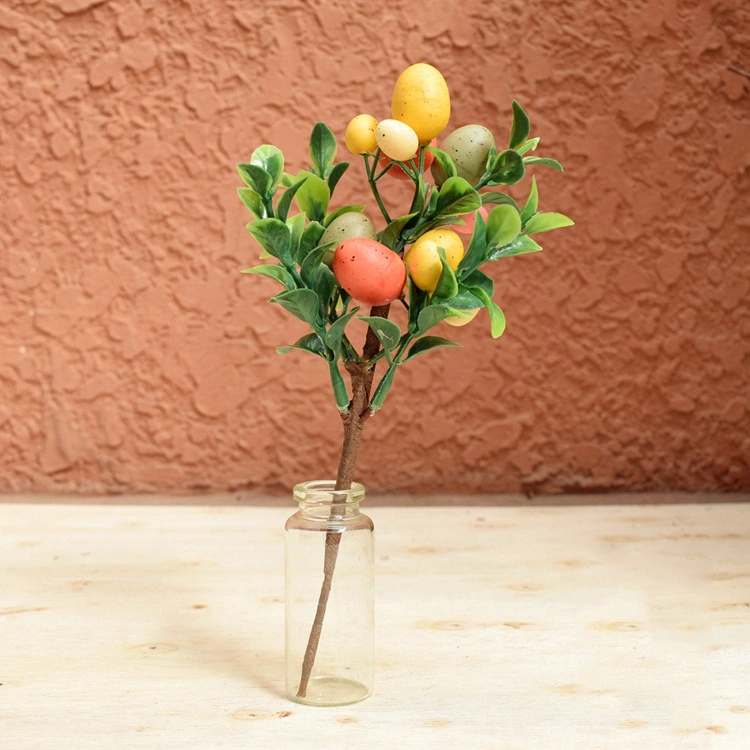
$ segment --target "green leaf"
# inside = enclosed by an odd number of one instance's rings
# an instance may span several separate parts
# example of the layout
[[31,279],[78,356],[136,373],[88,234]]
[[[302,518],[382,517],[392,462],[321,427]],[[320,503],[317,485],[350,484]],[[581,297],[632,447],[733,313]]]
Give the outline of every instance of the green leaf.
[[436,207],[437,214],[461,215],[472,212],[481,206],[481,199],[478,193],[465,179],[456,176],[448,178],[441,187]]
[[574,225],[574,222],[568,217],[560,213],[550,212],[540,212],[532,216],[528,221],[524,232],[528,235],[548,231],[555,229]]
[[561,164],[556,160],[548,158],[529,156],[523,158],[524,165],[532,165],[547,166],[563,173],[564,170]]
[[407,355],[401,362],[404,363],[423,353],[433,349],[447,347],[458,347],[460,344],[438,336],[424,336],[416,341],[410,348]]
[[370,401],[369,405],[371,414],[373,414],[381,408],[392,385],[397,369],[397,364],[391,364],[385,374],[383,378],[378,385]]
[[316,221],[321,222],[324,220],[330,200],[330,191],[327,183],[320,177],[309,172],[302,171],[298,174],[298,178],[307,177],[304,183],[298,190],[295,197],[298,205],[311,221]]
[[506,326],[506,320],[502,310],[494,301],[490,300],[488,305],[486,306],[490,316],[491,326],[491,334],[493,338],[499,338],[504,333]]
[[299,249],[301,238],[305,229],[306,218],[304,213],[298,213],[293,216],[286,219],[286,225],[290,228],[291,238],[291,256],[296,259]]
[[318,222],[310,222],[305,228],[301,236],[298,250],[296,256],[297,263],[301,265],[311,250],[318,246],[318,244],[325,230],[323,226]]
[[331,296],[336,285],[336,279],[332,272],[323,261],[326,252],[334,243],[327,243],[317,247],[307,255],[300,267],[300,277],[307,288],[315,292],[319,300],[318,321],[324,323],[328,316],[328,306]]
[[244,269],[241,273],[262,275],[271,278],[275,280],[290,290],[296,289],[296,285],[294,280],[290,273],[282,266],[278,265],[261,265],[252,268]]
[[447,260],[444,248],[438,246],[437,250],[442,264],[442,271],[435,289],[432,295],[432,300],[436,302],[450,299],[456,295],[458,291],[458,283],[454,272]]
[[280,260],[287,268],[294,263],[291,253],[291,231],[285,223],[276,218],[258,219],[248,224],[247,229],[266,252]]
[[491,172],[489,185],[496,185],[501,184],[510,185],[519,182],[523,177],[525,172],[524,159],[514,150],[508,149],[497,154],[491,167]]
[[481,194],[483,205],[493,204],[494,205],[510,205],[516,208],[520,212],[520,207],[516,201],[510,196],[504,193],[492,191],[494,192],[488,192]]
[[374,332],[387,352],[392,351],[398,344],[401,338],[401,330],[397,324],[385,318],[376,316],[358,316],[359,319],[367,323]]
[[358,306],[340,317],[331,324],[325,336],[325,343],[334,352],[334,359],[338,359],[341,353],[342,340],[345,332],[345,327],[349,321],[360,309]]
[[390,248],[394,248],[400,234],[411,225],[416,224],[415,218],[419,215],[416,213],[411,213],[393,220],[386,227],[380,235],[379,241],[386,246]]
[[307,178],[303,177],[302,179],[296,181],[286,189],[280,198],[277,205],[277,215],[280,220],[286,221],[291,203],[295,195]]
[[518,153],[522,155],[526,153],[530,150],[532,151],[536,149],[540,140],[539,136],[534,138],[527,140],[524,144],[517,149]]
[[332,271],[322,262],[316,270],[312,282],[312,286],[316,293],[319,299],[318,321],[321,326],[324,326],[328,316],[328,310],[332,295],[336,287],[337,283],[336,279]]
[[517,238],[507,245],[497,248],[490,253],[487,260],[494,261],[501,258],[514,256],[528,253],[541,251],[542,247],[525,234],[521,234]]
[[523,226],[525,226],[530,218],[537,212],[538,204],[538,189],[536,183],[535,176],[532,177],[530,192],[523,209],[521,213],[521,218]]
[[522,107],[515,100],[512,102],[513,114],[513,120],[510,133],[509,144],[509,149],[516,149],[523,144],[530,132],[530,122],[528,117]]
[[315,248],[308,253],[303,261],[300,265],[300,277],[307,288],[314,288],[314,277],[319,267],[323,264],[322,260],[328,248],[336,243],[331,242],[320,245]]
[[485,165],[485,172],[491,171],[491,167],[495,160],[497,156],[498,152],[496,147],[493,143],[490,147]]
[[[479,293],[480,291],[490,298],[494,295],[494,280],[478,269],[466,276],[460,287],[469,291],[481,300],[485,299]],[[453,299],[450,303],[453,304]]]
[[256,218],[261,219],[266,217],[266,209],[259,194],[251,188],[246,187],[237,189],[238,194],[243,203]]
[[349,409],[349,397],[344,380],[338,367],[338,362],[336,358],[328,362],[334,396],[337,407],[342,414],[347,414]]
[[335,188],[339,181],[350,165],[350,162],[341,162],[334,165],[331,170],[327,178],[330,194],[333,195]]
[[300,350],[328,359],[324,345],[319,336],[315,333],[310,333],[300,338],[295,344],[277,347],[276,352],[281,355],[286,354],[294,350]]
[[314,127],[310,138],[309,151],[312,162],[318,170],[318,174],[323,178],[328,177],[337,151],[337,145],[335,136],[328,126],[322,122],[317,122]]
[[427,214],[432,215],[436,212],[438,199],[439,199],[439,191],[433,189],[430,193]]
[[487,247],[490,251],[495,248],[507,245],[521,233],[521,218],[519,213],[513,206],[507,205],[497,205],[489,214],[487,220],[486,233]]
[[271,189],[275,190],[281,180],[284,169],[284,160],[283,153],[276,147],[272,145],[262,145],[255,150],[251,156],[250,163],[261,168],[271,176]]
[[480,266],[485,259],[485,254],[487,245],[486,238],[486,225],[481,213],[477,213],[475,217],[475,224],[467,251],[457,267],[457,277],[460,281],[465,275],[470,273]]
[[502,311],[497,304],[492,301],[491,296],[482,287],[473,287],[471,290],[484,304],[489,314],[491,323],[491,334],[493,338],[497,338],[502,335],[505,329],[505,317]]
[[324,227],[328,227],[337,217],[346,213],[355,212],[362,213],[365,208],[365,204],[358,204],[356,205],[349,205],[343,206],[326,216],[323,222]]
[[457,215],[442,215],[437,218],[423,224],[420,228],[420,236],[433,229],[445,226],[461,225],[465,225],[466,222]]
[[455,314],[451,308],[442,304],[436,304],[423,308],[419,314],[416,327],[414,333],[417,335],[421,335],[448,317]]
[[318,295],[313,291],[309,289],[295,289],[295,290],[283,292],[270,299],[270,302],[279,304],[294,316],[307,323],[313,327],[317,327],[317,318],[319,306],[319,302]]
[[409,317],[408,329],[410,333],[416,334],[418,330],[418,318],[424,308],[429,305],[429,293],[422,290],[414,284],[409,274],[407,274],[407,279],[406,284],[409,303],[408,313]]
[[247,186],[251,188],[262,197],[266,197],[271,189],[273,181],[272,177],[266,170],[259,166],[251,163],[252,164],[237,164],[237,170],[240,176]]
[[433,174],[437,183],[442,184],[447,179],[457,176],[457,169],[452,159],[448,153],[436,147],[429,146],[427,149],[435,156],[434,163],[438,165],[433,168]]
[[471,311],[483,307],[483,302],[463,284],[459,284],[457,294],[445,303],[452,309],[458,311]]
[[415,213],[422,214],[425,205],[427,194],[427,186],[424,179],[424,176],[420,173],[416,182],[414,197],[411,205],[409,211]]

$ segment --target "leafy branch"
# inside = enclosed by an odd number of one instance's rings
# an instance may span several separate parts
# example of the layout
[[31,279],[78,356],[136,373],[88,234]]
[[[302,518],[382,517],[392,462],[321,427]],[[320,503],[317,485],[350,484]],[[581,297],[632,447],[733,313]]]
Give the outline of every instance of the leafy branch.
[[[389,365],[376,386],[368,407],[371,414],[382,407],[399,366],[432,349],[459,344],[428,332],[446,318],[469,317],[482,306],[488,311],[492,337],[499,337],[505,329],[505,316],[493,299],[495,283],[480,269],[484,264],[503,258],[542,250],[532,235],[573,224],[564,214],[540,211],[537,181],[532,177],[529,195],[521,208],[511,196],[491,188],[519,183],[530,167],[543,166],[563,170],[556,160],[526,154],[535,151],[540,139],[530,137],[529,117],[515,100],[508,148],[499,152],[493,145],[488,151],[484,171],[474,185],[464,178],[451,155],[443,149],[422,145],[412,160],[381,163],[382,149],[363,154],[367,182],[386,223],[377,240],[402,257],[406,248],[432,229],[460,224],[468,214],[475,224],[464,256],[454,271],[440,248],[442,269],[436,289],[428,293],[408,279],[403,302],[409,313],[408,330],[403,333],[396,324],[381,315],[357,316],[368,324],[379,346],[369,357],[359,356],[344,330],[359,309],[348,311],[350,296],[339,284],[331,268],[332,241],[325,241],[326,228],[343,215],[362,211],[364,206],[345,206],[329,211],[334,190],[350,163],[336,162],[337,144],[333,132],[321,121],[314,126],[309,142],[310,166],[296,175],[285,174],[283,153],[271,144],[258,147],[247,162],[236,167],[245,186],[238,189],[239,197],[255,218],[246,226],[263,250],[262,258],[272,258],[276,262],[245,269],[246,273],[265,275],[285,288],[270,300],[310,326],[311,331],[293,344],[277,348],[279,353],[303,351],[327,360],[336,406],[345,416],[352,400],[339,368],[354,363],[370,371],[381,358]],[[398,166],[414,184],[414,193],[409,212],[392,220],[377,183]],[[439,186],[424,181],[426,155],[430,153],[446,177]],[[289,216],[293,203],[300,212]]]

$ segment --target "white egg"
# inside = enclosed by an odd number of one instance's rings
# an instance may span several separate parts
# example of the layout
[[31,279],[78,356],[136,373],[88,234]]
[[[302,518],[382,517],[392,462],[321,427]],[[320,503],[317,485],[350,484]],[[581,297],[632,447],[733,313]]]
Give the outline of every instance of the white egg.
[[379,122],[376,129],[376,141],[382,152],[390,158],[396,161],[407,161],[415,156],[419,147],[419,142],[417,134],[409,125],[394,119],[387,119]]

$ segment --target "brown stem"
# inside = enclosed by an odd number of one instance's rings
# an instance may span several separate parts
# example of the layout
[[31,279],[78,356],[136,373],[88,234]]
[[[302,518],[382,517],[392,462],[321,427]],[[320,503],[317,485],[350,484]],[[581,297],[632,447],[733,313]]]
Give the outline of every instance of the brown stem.
[[[342,416],[344,432],[343,446],[338,469],[335,490],[345,491],[351,488],[365,424],[370,415],[369,400],[375,370],[365,364],[379,351],[380,342],[369,327],[363,351],[363,363],[347,363],[346,368],[350,376],[352,385],[352,398],[348,413]],[[300,683],[297,694],[300,698],[306,697],[308,684],[314,663],[320,638],[342,534],[338,531],[328,530],[326,534],[323,579],[316,612],[303,661]],[[387,317],[391,305],[371,308],[371,316]],[[339,518],[343,512],[342,506],[333,502],[329,522]]]

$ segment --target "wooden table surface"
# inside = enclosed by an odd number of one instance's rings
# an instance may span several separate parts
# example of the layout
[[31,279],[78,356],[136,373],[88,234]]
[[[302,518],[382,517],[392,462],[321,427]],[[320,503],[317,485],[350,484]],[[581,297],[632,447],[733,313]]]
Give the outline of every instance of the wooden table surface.
[[283,523],[292,508],[10,504],[0,504],[0,745],[8,750],[164,748],[435,748],[577,750],[644,748],[750,748],[750,504],[520,508],[369,508],[376,527],[377,659],[375,693],[363,703],[340,708],[305,707],[283,697]]

